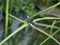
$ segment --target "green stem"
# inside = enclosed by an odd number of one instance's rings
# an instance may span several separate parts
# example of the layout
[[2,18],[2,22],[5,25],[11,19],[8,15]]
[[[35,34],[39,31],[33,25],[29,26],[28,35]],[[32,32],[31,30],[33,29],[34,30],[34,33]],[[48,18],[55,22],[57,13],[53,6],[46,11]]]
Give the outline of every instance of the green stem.
[[26,23],[27,23],[27,22],[20,19],[10,14],[8,14],[9,16],[19,21],[19,22]]
[[46,17],[42,18],[38,18],[32,21],[35,22],[43,20],[45,20],[52,19],[50,20],[55,19],[57,20],[60,19],[60,18],[54,17]]
[[60,42],[53,37],[49,34],[39,28],[35,26],[30,24],[31,28],[32,27],[38,31],[48,36],[48,37],[52,39],[60,45]]
[[5,27],[5,31],[7,34],[8,24],[8,17],[9,5],[9,0],[6,0],[6,18]]
[[[48,36],[45,40],[40,43],[40,45],[42,45],[51,38],[49,37]],[[59,28],[58,30],[54,32],[51,36],[53,36],[59,32],[60,30]]]
[[31,17],[34,17],[40,14],[42,14],[48,10],[56,7],[59,5],[60,5],[60,2],[58,2],[58,3],[42,11],[40,11]]
[[22,26],[18,28],[12,33],[8,36],[2,41],[1,40],[0,44],[1,45],[9,39],[14,35],[20,31],[27,26],[29,25],[27,24],[23,24]]

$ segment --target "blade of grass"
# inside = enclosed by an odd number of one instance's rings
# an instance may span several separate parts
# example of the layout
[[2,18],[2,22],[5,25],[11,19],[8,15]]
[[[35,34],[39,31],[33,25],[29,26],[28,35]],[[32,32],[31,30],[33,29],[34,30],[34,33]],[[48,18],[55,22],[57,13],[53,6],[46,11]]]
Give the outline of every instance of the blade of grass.
[[[42,26],[46,27],[51,28],[51,25],[40,23],[36,23],[36,25]],[[8,28],[8,30],[19,24],[20,24],[20,22],[16,24],[15,24]],[[60,28],[60,27],[54,26],[52,27],[57,29]]]
[[[42,26],[46,27],[51,28],[51,25],[40,23],[36,23],[36,25],[41,26]],[[17,23],[8,28],[8,30],[19,24],[21,24],[19,23],[21,22]],[[52,27],[57,29],[60,28],[60,27],[54,26]]]
[[6,17],[5,28],[5,33],[7,33],[8,25],[8,17],[9,5],[9,0],[6,0]]
[[[25,23],[26,21],[24,21],[10,14],[8,15],[13,18],[17,20],[20,21],[20,24],[21,22]],[[48,26],[51,27],[51,25],[43,24],[43,23],[40,23],[40,24],[39,23],[35,23],[36,25],[40,25],[40,26],[46,26],[46,27]],[[59,27],[54,26],[54,28],[57,28],[58,29]],[[48,16],[47,18],[51,19]],[[40,19],[43,20],[43,18]],[[33,21],[34,23],[35,21]],[[46,18],[46,17],[45,17]],[[51,17],[52,18],[52,17]],[[60,19],[60,18],[59,19]]]
[[[13,25],[15,26],[21,23],[21,22],[26,23],[24,22],[28,23],[27,22],[20,19],[10,14],[9,15],[9,16],[19,21],[19,23],[18,23],[15,25]],[[36,25],[47,27],[51,27],[52,26],[47,24],[41,23],[39,23],[35,22]],[[56,26],[52,27],[57,29],[60,28]],[[10,26],[9,30],[11,28]],[[60,22],[60,21],[59,20],[59,22]],[[58,22],[57,21],[57,23],[58,23]],[[12,27],[13,27],[13,26],[12,26]]]
[[[34,23],[39,26],[47,27],[51,28],[52,25],[50,25],[42,23],[36,23],[38,22]],[[60,28],[60,27],[54,26],[52,27],[56,29]]]
[[[42,45],[51,38],[49,37],[48,36],[45,40],[40,43],[40,45]],[[52,34],[51,35],[53,36],[59,32],[60,30],[60,28],[56,28],[58,29]],[[54,20],[54,24],[59,23],[60,21],[56,22]]]
[[27,23],[27,22],[20,19],[10,14],[8,14],[9,16],[23,23]]
[[60,19],[60,18],[54,17],[46,17],[42,18],[38,18],[32,21],[34,22],[42,20],[51,19],[56,19],[56,20]]
[[42,11],[40,11],[36,14],[30,17],[34,17],[39,14],[42,14],[48,10],[56,7],[59,5],[60,5],[60,2],[58,2],[58,3]]
[[[25,23],[26,22],[14,16],[10,15],[9,16],[15,19],[17,18],[18,21],[21,21],[15,25],[14,25],[10,27],[9,28],[9,29],[21,23],[21,22]],[[53,25],[50,25],[42,23],[34,23],[37,25],[47,27],[51,27]],[[52,27],[57,29],[60,28],[56,26]]]
[[52,39],[57,43],[60,45],[60,42],[53,37],[49,34],[39,28],[35,26],[30,24],[31,27],[33,28],[46,35]]
[[50,34],[52,34],[54,25],[56,24],[56,20],[54,20],[50,29]]
[[[45,40],[40,43],[40,45],[42,45],[51,38],[49,37],[48,36]],[[59,32],[60,30],[60,29],[56,30],[51,36],[53,36]]]
[[18,28],[12,33],[3,40],[0,42],[0,45],[1,45],[9,39],[14,35],[20,31],[27,26],[29,25],[27,24],[23,24],[22,26]]

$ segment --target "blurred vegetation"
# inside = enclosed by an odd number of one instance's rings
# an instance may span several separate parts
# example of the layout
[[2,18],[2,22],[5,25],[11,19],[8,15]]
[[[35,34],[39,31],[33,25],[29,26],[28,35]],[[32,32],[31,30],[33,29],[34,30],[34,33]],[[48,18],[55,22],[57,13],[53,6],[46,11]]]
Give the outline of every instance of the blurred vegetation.
[[[34,16],[35,14],[38,15],[39,13],[38,11],[41,11],[41,13],[44,13],[45,11],[49,9],[54,8],[54,6],[56,7],[56,6],[59,5],[58,7],[59,8],[60,6],[59,4],[60,4],[60,3],[58,3],[60,0],[9,0],[9,6],[7,6],[8,7],[10,8],[6,10],[6,0],[0,0],[0,9],[1,11],[4,11],[4,13],[5,13],[5,10],[7,15],[6,17],[9,15],[10,16],[8,19],[10,19],[10,17],[11,17],[12,20],[13,18],[19,21],[20,24],[21,22],[24,23],[22,26],[20,25],[21,27],[18,28],[6,38],[2,42],[0,42],[0,44],[2,44],[7,41],[10,38],[18,32],[24,28],[28,26],[30,26],[38,31],[39,31],[39,34],[40,32],[43,33],[40,35],[44,34],[48,36],[45,41],[42,41],[41,45],[45,43],[47,40],[49,40],[50,38],[53,39],[55,42],[57,42],[58,44],[60,44],[60,42],[53,37],[58,32],[59,32],[60,29],[59,27],[60,25],[58,24],[59,26],[57,26],[55,25],[56,23],[60,23],[60,20],[59,20],[60,18],[56,18],[56,17],[43,17],[43,18],[39,18],[39,16],[37,16],[37,18],[32,20],[32,23],[30,24],[30,22],[29,21],[31,21],[30,19],[28,22],[27,20],[22,20],[16,17],[15,17],[16,13],[15,13],[15,15],[14,15],[13,14],[11,15],[11,14],[9,14],[9,13],[12,13],[15,12],[15,11],[18,12],[19,10],[22,10],[24,13],[27,13],[29,16],[31,16],[31,17]],[[52,7],[48,8],[47,9],[42,11],[40,9],[39,7],[41,4],[42,6],[47,5],[47,6],[52,6]],[[40,37],[38,37],[38,34],[35,35],[34,36],[32,36],[33,41],[34,41],[33,37],[37,37],[38,40],[40,41],[40,39],[39,39]],[[55,29],[56,28],[57,30],[56,32],[54,31],[55,33],[52,34],[53,29]],[[50,30],[50,32],[47,33],[44,30],[47,29],[47,30]],[[36,26],[31,25],[31,24],[36,23]],[[54,5],[54,4],[57,4],[57,5]],[[5,14],[2,15],[5,16]],[[8,20],[8,21],[10,21],[10,20]],[[9,22],[9,24],[11,23]],[[49,23],[48,25],[47,23]],[[39,41],[38,43],[40,43]],[[54,6],[51,5],[54,5]],[[5,17],[2,17],[5,18]],[[7,20],[7,17],[6,20]],[[5,20],[2,20],[5,21]],[[51,36],[50,33],[51,33]],[[7,11],[7,10],[9,10]],[[19,13],[19,14],[21,14]],[[51,20],[51,19],[53,19]],[[59,21],[57,22],[57,21]],[[36,26],[38,26],[36,27]],[[42,36],[44,38],[44,37]],[[33,43],[31,42],[31,43]],[[57,3],[58,3],[58,4]],[[12,11],[13,10],[13,11]],[[7,13],[8,13],[8,14]],[[37,13],[37,14],[36,14]],[[24,15],[23,15],[24,16]],[[21,17],[22,18],[22,17]],[[55,20],[56,19],[56,20]],[[46,23],[46,24],[45,23]],[[50,23],[51,23],[51,24]],[[50,24],[50,25],[49,25]],[[41,28],[41,29],[40,29]],[[43,39],[44,40],[44,39]]]
[[[35,6],[40,5],[38,6],[43,5],[51,5],[55,4],[60,1],[60,0],[10,0],[9,3],[9,7],[11,11],[13,7],[14,7],[17,12],[19,9],[25,10],[24,11],[31,16],[32,15],[36,14],[37,11],[35,10]],[[3,9],[1,7],[2,7],[5,5],[4,1],[5,2],[4,0],[0,0],[0,8]]]

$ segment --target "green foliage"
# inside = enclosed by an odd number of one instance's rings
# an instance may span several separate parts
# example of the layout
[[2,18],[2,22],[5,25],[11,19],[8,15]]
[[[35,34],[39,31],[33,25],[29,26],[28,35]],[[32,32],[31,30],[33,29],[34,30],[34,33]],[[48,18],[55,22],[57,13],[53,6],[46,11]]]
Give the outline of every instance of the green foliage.
[[37,13],[37,11],[35,9],[35,5],[43,4],[44,5],[50,5],[55,4],[60,1],[60,0],[10,0],[9,4],[10,10],[12,10],[13,6],[17,12],[20,8],[21,9],[24,10],[27,14],[31,16]]
[[41,4],[49,4],[50,5],[55,4],[60,1],[60,0],[41,0]]
[[13,6],[16,10],[16,11],[20,9],[24,10],[28,15],[33,15],[37,12],[34,10],[34,5],[33,1],[29,0],[10,0],[10,8],[11,10]]
[[22,10],[24,10],[27,14],[31,16],[35,14],[37,12],[34,10],[34,6],[35,6],[33,2],[34,1],[29,0],[31,1],[27,1],[23,2],[23,6],[21,6]]
[[[51,38],[52,39],[58,44],[60,45],[60,42],[53,37],[56,33],[60,31],[60,28],[56,26],[55,27],[53,22],[52,25],[47,25],[42,23],[41,25],[40,22],[38,24],[37,21],[42,21],[40,20],[44,21],[42,20],[47,20],[51,19],[49,20],[57,19],[55,20],[60,20],[60,18],[54,17],[46,17],[34,19],[32,22],[37,24],[37,25],[41,27],[42,26],[53,28],[52,29],[54,28],[59,29],[54,33],[51,34],[53,35],[49,34],[42,29],[41,29],[34,25],[30,25],[32,24],[30,23],[25,20],[25,21],[18,18],[8,13],[8,8],[9,7],[11,11],[13,7],[17,10],[15,11],[18,11],[20,9],[24,10],[27,14],[33,17],[38,15],[39,14],[45,13],[46,11],[53,8],[58,6],[59,4],[60,6],[60,2],[42,11],[37,13],[38,12],[34,9],[35,7],[35,2],[34,4],[33,0],[10,0],[10,5],[8,6],[7,4],[8,4],[8,0],[6,4],[7,6],[6,7],[6,28],[9,29],[7,28],[8,26],[8,16],[9,16],[19,21],[20,24],[21,22],[24,23],[21,27],[18,28],[8,36],[3,40],[0,42],[0,45],[1,45],[9,39],[14,35],[20,31],[24,28],[28,26],[30,26],[40,32],[46,35],[47,36],[49,37],[45,39],[47,40],[43,40],[45,41],[40,44],[44,44],[44,42],[45,42]],[[49,4],[47,3],[53,0],[41,0],[41,3],[45,4],[45,3]],[[57,0],[57,2],[60,1],[60,0]],[[38,0],[37,0],[38,2],[40,1]],[[37,3],[36,2],[36,4],[37,4]],[[32,16],[33,15],[35,16]],[[53,27],[51,27],[51,26],[52,26]],[[9,30],[7,30],[7,31],[8,31]]]
[[20,7],[21,6],[19,1],[17,0],[10,0],[10,10],[12,10],[13,6],[17,11]]

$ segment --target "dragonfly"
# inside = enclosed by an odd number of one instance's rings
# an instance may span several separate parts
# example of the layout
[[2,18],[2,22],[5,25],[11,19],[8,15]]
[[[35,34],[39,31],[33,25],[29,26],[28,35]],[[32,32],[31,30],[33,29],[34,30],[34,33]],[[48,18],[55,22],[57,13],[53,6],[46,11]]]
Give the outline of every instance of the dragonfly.
[[33,23],[33,18],[31,18],[31,17],[27,15],[27,22],[31,23],[29,24],[31,25],[35,25],[34,21]]

